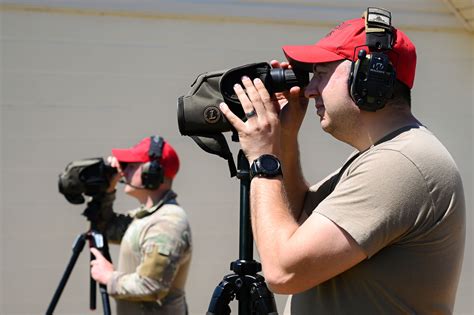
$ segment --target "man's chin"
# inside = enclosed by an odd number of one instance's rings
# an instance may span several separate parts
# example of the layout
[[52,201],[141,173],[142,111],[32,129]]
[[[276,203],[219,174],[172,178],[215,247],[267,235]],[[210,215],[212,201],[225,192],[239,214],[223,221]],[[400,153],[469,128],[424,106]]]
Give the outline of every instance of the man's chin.
[[320,123],[322,130],[326,132],[327,133],[332,134],[330,133],[334,130],[333,129],[329,123],[326,119],[322,118],[320,122]]
[[320,124],[321,128],[325,131],[327,131],[326,129],[328,128],[328,124],[327,120],[323,117],[320,117]]

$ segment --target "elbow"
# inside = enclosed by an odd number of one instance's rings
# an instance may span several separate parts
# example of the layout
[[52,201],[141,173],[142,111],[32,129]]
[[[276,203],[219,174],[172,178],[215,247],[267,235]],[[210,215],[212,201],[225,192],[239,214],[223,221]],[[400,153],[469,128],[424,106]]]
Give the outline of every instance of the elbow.
[[271,291],[277,294],[283,294],[287,295],[300,293],[318,285],[326,280],[311,272],[308,272],[308,266],[303,267],[299,266],[293,266],[293,268],[285,268],[281,266],[267,266],[263,265],[263,270],[266,282]]
[[274,268],[271,270],[264,270],[265,279],[267,284],[269,288],[273,293],[280,294],[291,294],[298,293],[296,286],[294,273],[288,272],[281,269]]

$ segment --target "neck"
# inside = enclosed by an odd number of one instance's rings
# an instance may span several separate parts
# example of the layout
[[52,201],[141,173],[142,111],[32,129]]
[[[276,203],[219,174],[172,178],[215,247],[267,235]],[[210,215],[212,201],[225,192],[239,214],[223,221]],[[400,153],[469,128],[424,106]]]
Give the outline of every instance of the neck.
[[144,190],[140,191],[140,194],[135,196],[139,201],[141,204],[145,205],[146,208],[149,208],[157,204],[171,188],[171,181],[167,179],[165,179],[165,180],[157,189],[153,190]]
[[168,189],[166,190],[159,189],[155,191],[154,191],[149,195],[148,195],[146,200],[144,203],[144,204],[146,208],[150,208],[158,203],[165,195],[168,191]]
[[405,110],[396,109],[389,107],[383,109],[376,112],[361,112],[361,118],[363,122],[363,127],[358,138],[351,145],[360,151],[364,151],[373,145],[382,138],[388,134],[398,129],[408,125],[422,125],[411,113],[409,109]]

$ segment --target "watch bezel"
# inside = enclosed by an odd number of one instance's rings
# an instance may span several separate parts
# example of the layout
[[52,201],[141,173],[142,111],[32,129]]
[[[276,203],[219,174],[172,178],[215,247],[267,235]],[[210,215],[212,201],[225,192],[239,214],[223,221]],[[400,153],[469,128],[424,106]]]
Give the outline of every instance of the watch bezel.
[[[280,160],[275,156],[270,154],[264,154],[254,160],[251,166],[250,171],[250,175],[252,179],[256,176],[268,178],[273,178],[282,175],[281,164]],[[270,169],[265,168],[262,163],[264,159],[270,159],[276,163],[276,168],[272,170]]]

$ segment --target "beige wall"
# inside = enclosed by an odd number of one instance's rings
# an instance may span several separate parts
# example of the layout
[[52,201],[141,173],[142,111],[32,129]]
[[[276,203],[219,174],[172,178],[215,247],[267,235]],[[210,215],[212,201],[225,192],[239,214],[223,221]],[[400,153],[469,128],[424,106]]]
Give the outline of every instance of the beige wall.
[[[192,225],[195,248],[188,288],[190,311],[192,315],[205,313],[214,288],[229,271],[229,263],[238,257],[239,181],[229,178],[226,162],[198,148],[190,138],[180,136],[176,122],[176,98],[187,91],[196,74],[274,58],[283,59],[281,44],[313,43],[327,32],[328,28],[281,25],[110,17],[82,15],[34,13],[9,11],[1,13],[1,147],[1,225],[0,230],[1,314],[41,314],[45,312],[71,254],[71,247],[75,236],[86,231],[89,225],[81,214],[84,207],[71,205],[57,192],[57,176],[71,160],[108,155],[112,147],[126,147],[151,134],[161,134],[175,146],[182,159],[182,167],[174,185],[181,203],[188,212]],[[473,167],[473,37],[461,32],[434,32],[408,31],[418,48],[419,62],[413,97],[415,114],[445,143],[461,169],[465,186],[468,209],[468,236],[464,269],[458,295],[456,314],[471,314],[474,310],[472,299],[473,289],[472,217]],[[302,163],[307,179],[314,182],[341,164],[350,148],[329,137],[320,130],[314,111],[310,109],[301,134]],[[86,314],[88,309],[88,255],[85,250],[79,259],[57,307],[56,314]],[[119,193],[116,208],[125,210],[136,206],[133,201]],[[283,311],[284,296],[278,296],[279,312]],[[111,252],[116,261],[117,251],[115,247]],[[98,313],[102,312],[98,296]],[[232,144],[235,154],[238,147]]]

